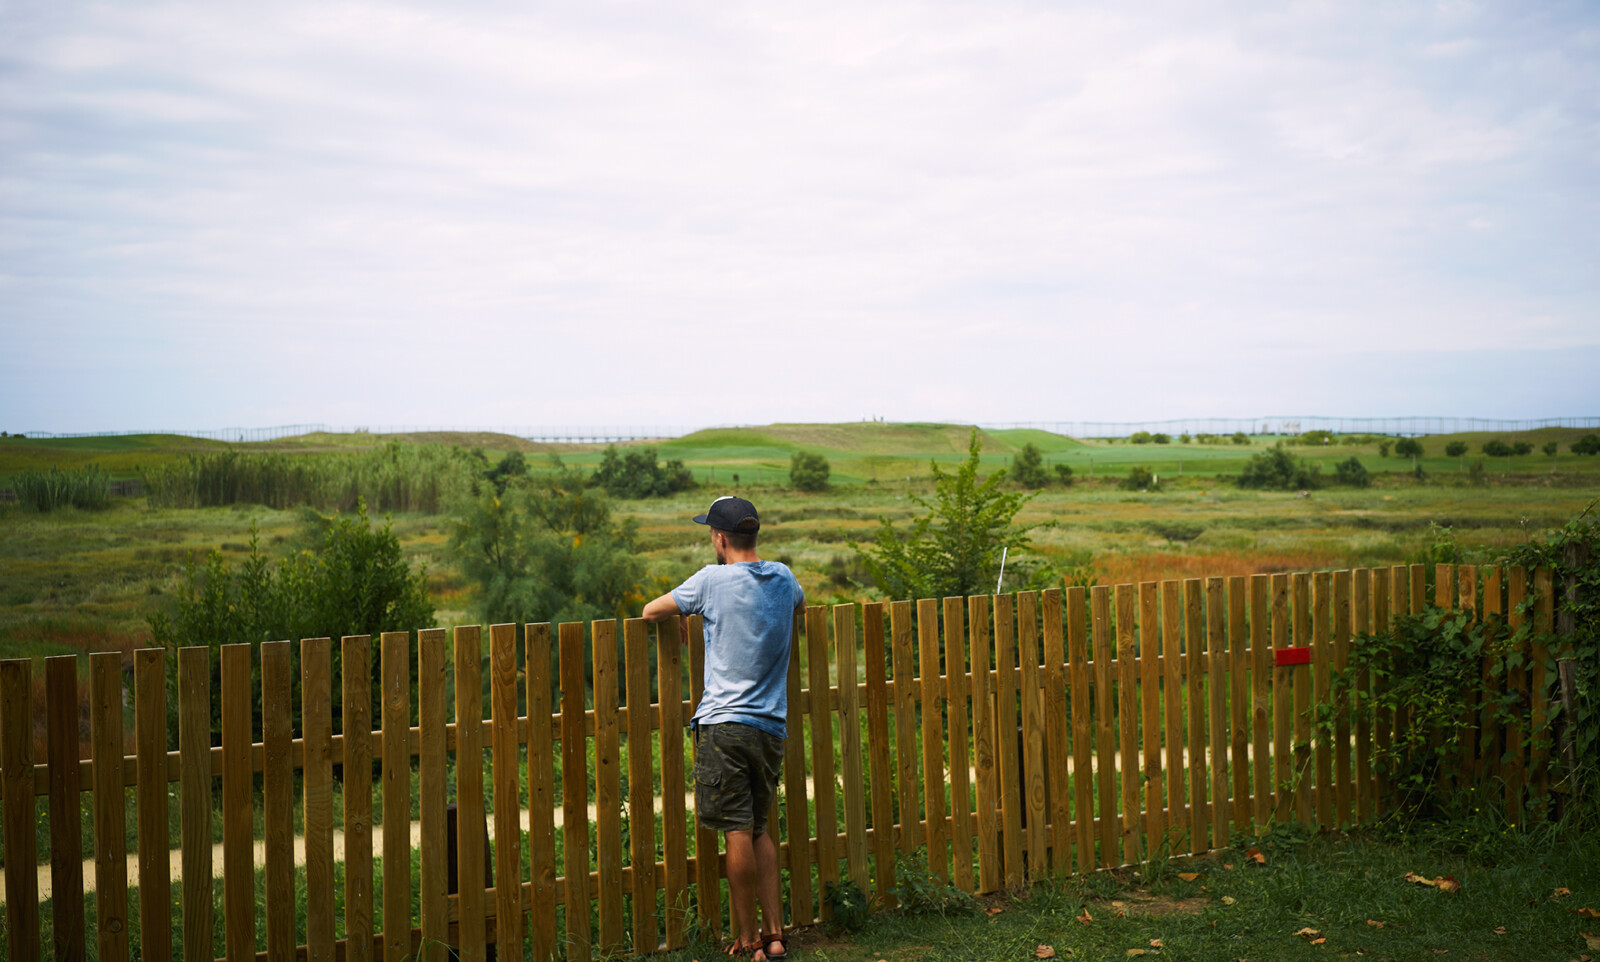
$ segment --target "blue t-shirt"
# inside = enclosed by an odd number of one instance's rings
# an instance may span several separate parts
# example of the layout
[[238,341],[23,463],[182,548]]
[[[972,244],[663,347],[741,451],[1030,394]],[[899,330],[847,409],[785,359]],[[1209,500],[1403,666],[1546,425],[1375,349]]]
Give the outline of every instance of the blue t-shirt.
[[787,565],[769,560],[705,566],[671,592],[681,613],[703,615],[705,651],[704,675],[705,689],[692,724],[744,723],[779,737],[786,737],[787,681],[794,612],[804,601],[803,590]]

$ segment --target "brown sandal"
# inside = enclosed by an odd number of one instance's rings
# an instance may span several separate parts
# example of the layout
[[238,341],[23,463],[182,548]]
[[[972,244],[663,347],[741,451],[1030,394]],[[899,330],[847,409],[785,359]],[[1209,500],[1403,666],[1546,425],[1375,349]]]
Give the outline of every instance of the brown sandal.
[[[760,947],[764,960],[770,960],[770,962],[786,962],[789,956],[785,939],[781,934],[767,936],[763,936]],[[781,951],[774,953],[767,950],[772,943],[777,943],[780,947]]]

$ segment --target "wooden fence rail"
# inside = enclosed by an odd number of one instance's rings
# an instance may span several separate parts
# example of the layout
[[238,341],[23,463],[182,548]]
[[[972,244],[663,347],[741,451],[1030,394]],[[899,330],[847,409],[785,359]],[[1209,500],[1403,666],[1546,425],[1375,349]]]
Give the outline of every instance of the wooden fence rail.
[[[57,959],[126,959],[135,932],[143,958],[370,960],[485,958],[492,945],[540,960],[680,948],[692,934],[719,939],[726,919],[718,838],[692,821],[686,723],[702,692],[703,642],[697,617],[682,648],[676,620],[652,628],[642,621],[491,626],[486,650],[478,627],[342,638],[222,647],[216,692],[207,648],[178,652],[175,752],[168,749],[166,651],[137,651],[128,694],[120,654],[91,656],[92,758],[78,759],[76,667],[72,656],[44,660],[45,758],[36,762],[31,661],[0,661],[0,807],[3,811],[7,945],[11,959],[43,958],[37,839],[48,825],[50,953]],[[930,872],[964,889],[985,893],[1040,877],[1225,846],[1232,834],[1292,819],[1331,830],[1383,815],[1392,789],[1375,760],[1408,729],[1405,711],[1368,718],[1348,701],[1371,696],[1370,677],[1350,690],[1330,687],[1330,672],[1347,664],[1351,637],[1425,605],[1425,569],[1403,567],[1223,578],[807,609],[797,614],[783,785],[769,818],[788,877],[789,924],[829,918],[828,886],[844,879],[892,903],[898,856],[923,850]],[[1526,712],[1514,725],[1478,729],[1457,778],[1481,786],[1497,779],[1512,813],[1549,788],[1547,741],[1527,737],[1548,714],[1543,651],[1501,681],[1523,695]],[[1531,588],[1539,628],[1552,624],[1550,572],[1438,566],[1433,603],[1518,623]],[[79,793],[93,800],[94,900],[85,902]],[[130,904],[125,845],[130,810],[137,829],[137,903]],[[170,882],[169,804],[178,805],[181,883]],[[222,898],[213,897],[213,829],[220,817]],[[1332,707],[1334,737],[1312,724],[1315,706]],[[375,654],[383,684],[375,707],[369,683]],[[291,698],[297,661],[301,696],[298,733]],[[127,756],[123,729],[130,705],[135,753]],[[332,658],[341,659],[343,692],[331,688]],[[211,731],[211,698],[219,698],[221,731]],[[336,694],[345,731],[331,731]]]

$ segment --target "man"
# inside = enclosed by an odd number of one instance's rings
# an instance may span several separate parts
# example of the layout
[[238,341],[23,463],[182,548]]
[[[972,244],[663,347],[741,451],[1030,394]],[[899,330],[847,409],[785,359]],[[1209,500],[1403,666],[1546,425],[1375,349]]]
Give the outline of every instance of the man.
[[[697,613],[703,616],[705,649],[703,698],[691,722],[695,743],[695,800],[699,824],[726,834],[726,862],[737,939],[727,951],[779,962],[786,959],[776,844],[767,830],[767,819],[783,757],[787,710],[786,690],[794,611],[804,603],[803,589],[785,564],[760,560],[755,549],[760,522],[754,505],[738,497],[721,497],[693,521],[709,526],[717,564],[704,567],[672,591],[647,603],[642,614],[648,622]],[[766,923],[757,939],[756,903]]]

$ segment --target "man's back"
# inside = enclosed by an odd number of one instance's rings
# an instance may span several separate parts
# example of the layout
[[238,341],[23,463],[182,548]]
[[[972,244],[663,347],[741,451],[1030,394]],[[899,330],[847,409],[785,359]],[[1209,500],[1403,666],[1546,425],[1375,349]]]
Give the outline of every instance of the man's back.
[[794,612],[804,599],[803,591],[788,566],[771,560],[705,566],[671,593],[682,614],[702,613],[705,627],[705,691],[693,722],[697,725],[739,722],[785,738],[787,709],[787,676]]

